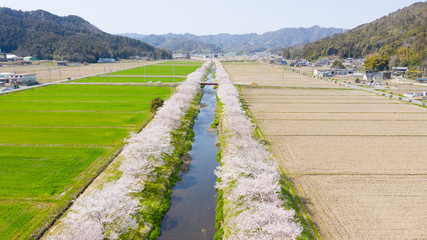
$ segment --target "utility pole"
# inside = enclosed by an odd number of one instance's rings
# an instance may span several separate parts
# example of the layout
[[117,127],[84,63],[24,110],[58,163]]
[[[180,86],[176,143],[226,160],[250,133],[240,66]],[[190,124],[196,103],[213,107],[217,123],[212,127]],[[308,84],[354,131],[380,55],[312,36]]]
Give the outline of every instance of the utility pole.
[[282,68],[282,85],[284,85],[284,68]]
[[146,68],[146,63],[144,66],[145,79],[145,83],[147,83],[147,82],[146,79],[147,81]]
[[51,82],[51,71],[49,66],[48,70],[49,82]]
[[173,63],[173,82],[175,82],[175,66]]
[[104,65],[104,72],[105,84],[107,82],[106,73],[106,67]]

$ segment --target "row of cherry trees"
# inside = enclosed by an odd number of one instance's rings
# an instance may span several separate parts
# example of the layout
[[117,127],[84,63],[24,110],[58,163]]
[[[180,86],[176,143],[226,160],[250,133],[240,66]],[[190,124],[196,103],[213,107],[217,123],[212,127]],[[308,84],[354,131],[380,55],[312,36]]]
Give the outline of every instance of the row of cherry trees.
[[47,239],[58,239],[87,240],[108,238],[113,239],[118,239],[120,235],[138,226],[134,216],[141,207],[140,200],[134,195],[144,189],[144,179],[148,176],[152,177],[151,173],[158,167],[164,164],[162,157],[173,152],[171,132],[181,126],[181,119],[188,110],[193,99],[200,90],[200,84],[212,62],[206,62],[202,67],[187,76],[187,80],[180,85],[176,93],[171,96],[157,112],[153,120],[139,134],[132,134],[120,155],[115,161],[122,161],[119,169],[121,176],[117,180],[107,181],[99,188],[86,192],[76,199],[72,206],[56,228],[47,235]]
[[223,104],[223,112],[221,118],[223,140],[221,162],[215,173],[219,177],[216,187],[223,191],[224,204],[223,208],[224,220],[222,224],[225,239],[295,239],[302,231],[302,227],[294,219],[294,211],[282,208],[284,203],[280,196],[280,173],[277,165],[269,151],[257,140],[253,137],[254,127],[243,111],[239,98],[239,94],[219,61],[215,60],[216,68],[216,78],[219,82],[217,93],[220,100]]

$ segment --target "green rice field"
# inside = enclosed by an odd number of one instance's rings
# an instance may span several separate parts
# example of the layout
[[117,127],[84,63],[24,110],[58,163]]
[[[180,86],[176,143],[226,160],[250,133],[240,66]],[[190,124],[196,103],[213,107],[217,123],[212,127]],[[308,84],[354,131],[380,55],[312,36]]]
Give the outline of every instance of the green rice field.
[[144,76],[136,77],[123,77],[111,75],[107,75],[104,77],[105,76],[90,77],[82,79],[76,80],[75,82],[96,83],[96,82],[117,83],[146,83],[151,81],[153,83],[160,81],[163,83],[167,83],[180,82],[184,81],[187,78],[179,77],[149,77],[145,78]]
[[52,221],[70,202],[109,162],[120,149],[131,132],[138,131],[153,115],[148,111],[151,100],[156,97],[167,98],[173,93],[174,89],[169,87],[124,85],[93,85],[57,84],[50,86],[36,88],[0,96],[0,239],[31,239],[38,236],[46,224]]
[[175,60],[171,61],[167,61],[156,64],[159,65],[200,65],[200,67],[203,63],[204,62],[196,61],[184,61]]
[[193,62],[186,64],[179,62],[175,65],[173,61],[167,62],[135,68],[111,73],[108,75],[157,75],[170,76],[174,75],[179,76],[185,76],[193,72],[198,68],[202,66],[203,62]]

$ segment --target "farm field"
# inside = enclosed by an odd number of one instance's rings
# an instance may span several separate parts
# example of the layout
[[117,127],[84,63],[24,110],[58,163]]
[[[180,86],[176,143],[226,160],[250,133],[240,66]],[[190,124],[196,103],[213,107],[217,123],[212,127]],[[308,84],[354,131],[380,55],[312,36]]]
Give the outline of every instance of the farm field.
[[103,77],[105,76],[90,77],[73,81],[76,82],[95,83],[99,82],[114,83],[140,83],[153,82],[153,83],[158,81],[165,82],[181,82],[185,80],[185,78],[181,77],[149,77],[145,78],[144,76],[136,77],[120,77],[108,75],[109,76]]
[[[301,75],[293,78],[294,73],[289,72],[288,87],[260,87],[264,85],[279,86],[281,80],[276,77],[276,84],[269,66],[238,63],[243,65],[250,81],[256,82],[258,87],[242,88],[241,93],[254,119],[264,134],[281,166],[290,178],[312,219],[318,227],[323,239],[424,239],[427,234],[427,224],[423,220],[427,215],[427,149],[427,109],[361,91],[330,86],[331,83]],[[241,82],[241,72],[237,71],[233,63],[225,63],[224,66],[234,81]],[[319,81],[310,86],[307,82]]]
[[135,76],[141,75],[154,76],[158,75],[165,76],[186,76],[194,71],[198,68],[202,66],[203,62],[191,62],[191,64],[183,64],[179,62],[177,65],[173,64],[173,60],[172,62],[165,62],[161,64],[149,65],[135,68],[116,72],[111,73],[108,75],[117,75],[124,76],[128,75]]
[[115,63],[100,63],[84,65],[85,64],[80,64],[76,66],[58,66],[52,62],[38,61],[31,65],[5,65],[0,68],[0,72],[34,73],[37,73],[37,82],[44,83],[53,82],[70,78],[75,78],[94,75],[128,68],[141,66],[147,64],[152,64],[157,62],[129,60]]
[[170,61],[165,61],[157,64],[160,65],[199,65],[200,63],[203,64],[203,63],[199,61],[189,60],[183,61],[177,60],[174,60]]
[[318,81],[312,78],[308,78],[305,76],[292,72],[288,71],[284,71],[280,69],[271,67],[266,67],[266,65],[255,62],[242,63],[240,62],[221,62],[226,69],[228,74],[232,77],[234,82],[243,83],[256,83],[260,85],[269,86],[303,87],[311,87],[334,88],[338,88],[338,86],[330,82],[324,81]]
[[0,96],[0,234],[0,239],[29,239],[34,234],[40,234],[44,226],[66,207],[69,203],[108,163],[124,144],[124,139],[132,132],[138,131],[150,118],[149,105],[154,97],[168,98],[175,89],[167,87],[120,85],[91,85],[57,84],[51,86],[36,88]]

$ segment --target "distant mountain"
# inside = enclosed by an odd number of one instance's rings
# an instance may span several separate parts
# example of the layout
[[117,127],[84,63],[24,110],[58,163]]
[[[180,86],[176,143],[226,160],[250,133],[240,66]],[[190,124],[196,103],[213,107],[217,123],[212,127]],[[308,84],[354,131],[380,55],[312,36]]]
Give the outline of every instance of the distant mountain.
[[160,58],[170,58],[172,53],[159,49],[137,40],[125,37],[108,34],[100,30],[85,20],[77,16],[72,16],[60,17],[43,10],[31,11],[26,12],[13,10],[9,8],[0,8],[0,50],[7,52],[12,52],[21,56],[31,55],[41,59],[46,59],[65,60],[83,62],[95,62],[100,58],[127,58],[133,56],[144,56],[155,59]]
[[[335,28],[323,28],[318,26],[314,26],[309,28],[286,28],[262,34],[251,33],[247,34],[225,34],[207,35],[199,36],[191,34],[177,34],[151,35],[127,34],[123,34],[121,35],[134,38],[172,51],[183,50],[180,48],[175,46],[171,47],[164,43],[171,39],[193,40],[207,44],[214,44],[209,46],[210,47],[216,46],[226,51],[243,52],[258,52],[276,48],[284,48],[296,45],[312,42],[337,33],[341,33],[346,31],[345,29]],[[210,51],[215,50],[212,47]]]
[[[169,50],[176,53],[201,53],[218,52],[222,52],[221,48],[213,44],[209,44],[198,40],[192,39],[177,35],[170,34],[165,36],[161,35],[149,35],[140,39],[142,41],[152,45]],[[139,39],[138,36],[134,38]]]
[[[427,2],[419,2],[390,14],[367,24],[361,25],[343,34],[337,34],[309,44],[305,46],[300,53],[301,57],[312,60],[328,56],[337,56],[343,58],[351,57],[354,58],[364,57],[373,54],[377,54],[390,60],[390,66],[409,66],[420,69],[427,67]],[[290,52],[296,49],[286,49],[285,56]]]

